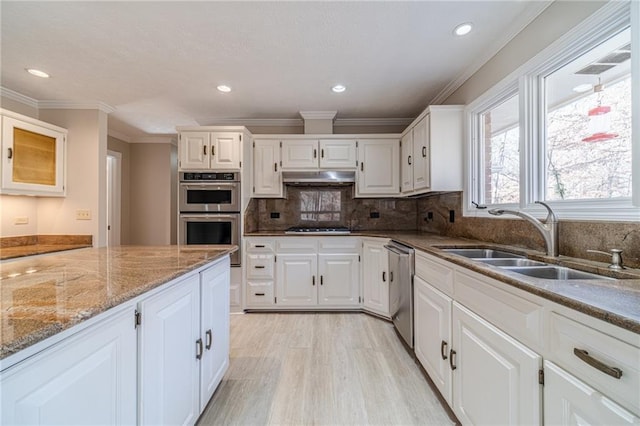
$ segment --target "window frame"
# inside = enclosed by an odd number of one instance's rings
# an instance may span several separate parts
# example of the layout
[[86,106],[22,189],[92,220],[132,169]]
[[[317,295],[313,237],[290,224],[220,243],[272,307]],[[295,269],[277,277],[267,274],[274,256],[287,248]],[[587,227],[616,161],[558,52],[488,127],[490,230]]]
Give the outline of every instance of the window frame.
[[[637,40],[640,33],[640,5],[627,2],[610,2],[527,62],[475,100],[465,108],[466,126],[465,160],[467,173],[463,195],[463,216],[492,217],[486,208],[476,208],[472,203],[484,199],[484,189],[481,184],[484,159],[480,118],[487,111],[517,93],[519,97],[520,153],[520,203],[491,204],[486,207],[519,209],[540,218],[546,217],[546,210],[533,203],[537,200],[544,200],[546,188],[546,144],[536,142],[546,140],[546,102],[544,79],[553,72],[584,54],[605,40],[631,25],[631,40]],[[632,122],[632,197],[611,199],[554,200],[548,202],[561,219],[623,221],[640,221],[640,126],[637,119]],[[640,48],[639,43],[632,43],[631,75],[632,81],[632,105],[633,117],[640,115],[640,83]]]

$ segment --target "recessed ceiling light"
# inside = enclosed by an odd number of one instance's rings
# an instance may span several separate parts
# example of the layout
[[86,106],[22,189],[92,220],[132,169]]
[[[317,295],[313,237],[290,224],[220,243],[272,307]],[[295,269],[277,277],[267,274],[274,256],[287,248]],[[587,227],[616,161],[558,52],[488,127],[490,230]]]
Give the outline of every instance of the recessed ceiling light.
[[471,31],[473,27],[471,23],[465,23],[458,25],[454,30],[454,34],[458,36],[462,36],[467,34]]
[[336,93],[341,93],[345,91],[346,89],[347,88],[343,85],[334,85],[331,90]]
[[577,86],[572,89],[574,92],[581,93],[587,92],[593,88],[593,85],[588,83],[584,83]]
[[219,92],[227,93],[231,91],[232,90],[231,87],[230,87],[226,85],[219,85],[218,87],[217,85],[217,90],[221,91]]
[[25,70],[27,71],[27,72],[35,76],[43,78],[49,78],[50,76],[49,74],[43,71],[37,69],[29,68]]

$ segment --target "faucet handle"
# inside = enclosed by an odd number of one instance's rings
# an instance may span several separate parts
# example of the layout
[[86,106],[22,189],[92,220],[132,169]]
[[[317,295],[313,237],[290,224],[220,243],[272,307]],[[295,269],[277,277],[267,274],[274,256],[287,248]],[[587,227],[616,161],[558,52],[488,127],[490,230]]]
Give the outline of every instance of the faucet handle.
[[547,203],[540,201],[534,201],[535,204],[539,204],[545,207],[548,213],[546,218],[545,223],[556,222],[557,222],[557,218],[555,214],[551,208]]
[[619,270],[624,269],[622,255],[623,250],[619,249],[612,249],[608,252],[601,251],[597,250],[592,250],[588,249],[587,252],[602,254],[609,256],[611,256],[611,264],[609,265],[609,269]]

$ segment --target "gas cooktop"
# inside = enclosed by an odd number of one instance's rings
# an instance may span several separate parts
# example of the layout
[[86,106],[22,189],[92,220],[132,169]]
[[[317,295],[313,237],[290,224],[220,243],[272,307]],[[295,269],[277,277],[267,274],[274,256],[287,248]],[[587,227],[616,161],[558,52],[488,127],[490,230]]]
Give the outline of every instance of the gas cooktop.
[[291,227],[286,230],[284,234],[346,234],[350,234],[350,230],[346,227]]

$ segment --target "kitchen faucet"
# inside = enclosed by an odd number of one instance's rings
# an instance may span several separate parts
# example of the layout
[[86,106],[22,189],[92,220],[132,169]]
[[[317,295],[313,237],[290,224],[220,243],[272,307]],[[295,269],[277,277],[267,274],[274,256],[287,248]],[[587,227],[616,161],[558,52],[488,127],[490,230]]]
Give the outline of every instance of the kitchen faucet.
[[548,213],[544,223],[527,213],[519,211],[503,209],[494,209],[488,210],[488,213],[498,216],[505,214],[509,214],[518,216],[530,222],[543,236],[546,246],[547,254],[556,257],[559,255],[558,239],[558,221],[556,215],[546,203],[539,201],[534,202],[543,206],[547,209]]

